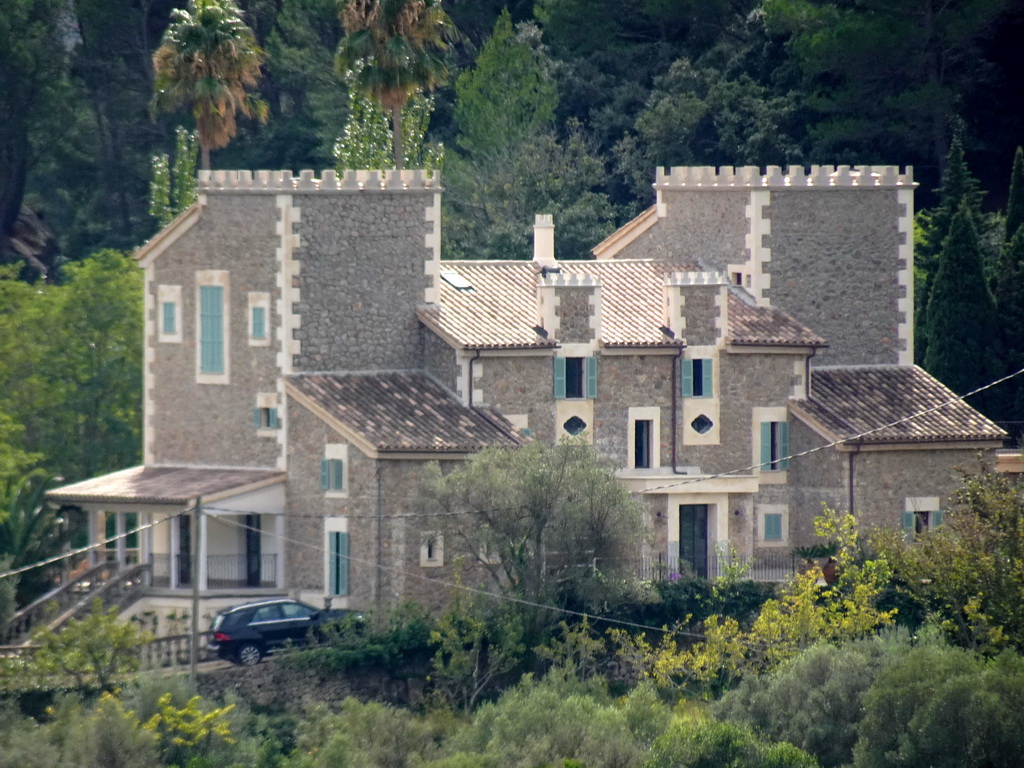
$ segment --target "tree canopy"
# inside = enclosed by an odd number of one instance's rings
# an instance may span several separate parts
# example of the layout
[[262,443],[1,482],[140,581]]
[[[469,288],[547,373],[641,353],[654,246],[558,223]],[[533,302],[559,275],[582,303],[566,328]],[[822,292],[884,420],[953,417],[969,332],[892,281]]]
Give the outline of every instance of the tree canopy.
[[237,132],[236,113],[265,120],[268,114],[267,104],[251,91],[258,82],[264,54],[233,0],[192,0],[188,8],[172,11],[172,21],[165,32],[162,44],[152,56],[155,75],[152,109],[162,111],[170,111],[189,105],[195,118],[204,169],[210,169],[210,151],[226,146]]

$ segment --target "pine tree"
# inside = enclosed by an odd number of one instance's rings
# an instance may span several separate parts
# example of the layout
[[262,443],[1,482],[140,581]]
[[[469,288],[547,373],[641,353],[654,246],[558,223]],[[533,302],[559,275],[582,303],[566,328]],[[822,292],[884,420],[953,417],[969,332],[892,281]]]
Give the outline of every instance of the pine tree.
[[1024,222],[1024,149],[1017,147],[1011,173],[1011,177],[1005,224],[1005,241],[1008,246]]
[[961,135],[957,132],[952,141],[946,159],[946,170],[939,190],[940,202],[937,208],[920,212],[917,222],[921,232],[915,243],[915,265],[920,272],[916,292],[921,298],[916,308],[915,335],[917,363],[921,363],[925,360],[930,339],[926,312],[929,299],[939,266],[940,254],[950,230],[952,220],[966,197],[976,231],[981,217],[980,206],[984,193],[970,171],[966,161]]
[[[994,301],[984,276],[981,248],[976,229],[971,201],[966,194],[950,225],[950,230],[942,249],[927,308],[926,332],[930,341],[925,358],[925,368],[957,393],[963,394],[991,381],[999,375],[999,328]],[[972,399],[971,403],[982,410],[993,411],[994,399],[990,394]]]

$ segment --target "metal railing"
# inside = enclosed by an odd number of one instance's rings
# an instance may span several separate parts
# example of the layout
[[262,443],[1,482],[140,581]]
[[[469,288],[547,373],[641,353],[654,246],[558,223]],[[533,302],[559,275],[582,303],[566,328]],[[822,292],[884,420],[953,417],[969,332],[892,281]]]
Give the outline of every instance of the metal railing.
[[100,598],[104,607],[116,606],[122,609],[139,597],[148,582],[150,566],[146,564],[118,570],[116,563],[107,562],[89,569],[29,604],[14,614],[0,639],[3,645],[18,645],[28,642],[33,630],[43,625],[55,630],[68,621],[78,617],[90,609],[93,598]]
[[[207,589],[274,588],[278,586],[278,576],[277,572],[278,554],[251,555],[243,554],[207,555]],[[187,555],[152,554],[150,557],[153,573],[152,583],[154,587],[169,588],[186,587],[191,586],[191,558]],[[176,560],[177,583],[172,583],[172,560]]]
[[706,564],[694,564],[686,559],[661,554],[642,558],[637,575],[644,580],[676,580],[685,575],[694,575],[712,579],[720,578],[731,570],[739,569],[743,577],[754,581],[771,582],[784,581],[797,573],[802,560],[790,550],[765,550],[750,556],[717,552],[708,557]]
[[209,589],[226,588],[272,588],[277,586],[277,554],[254,555],[242,554],[233,555],[210,555],[207,559],[207,585]]
[[[190,634],[183,634],[158,638],[138,648],[141,670],[156,670],[188,665],[190,661]],[[197,658],[199,662],[212,660],[216,656],[206,647],[212,636],[212,632],[203,632],[198,635],[198,653]]]

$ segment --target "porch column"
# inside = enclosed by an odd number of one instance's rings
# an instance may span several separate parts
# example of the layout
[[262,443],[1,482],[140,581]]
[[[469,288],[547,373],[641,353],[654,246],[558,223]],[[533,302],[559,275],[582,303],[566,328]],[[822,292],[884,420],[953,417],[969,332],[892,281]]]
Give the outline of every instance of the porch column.
[[275,584],[276,588],[280,589],[285,587],[285,548],[284,544],[285,540],[285,517],[282,513],[274,516],[277,557],[277,562],[275,576]]
[[199,538],[198,565],[199,573],[195,575],[199,578],[198,584],[201,591],[206,591],[208,587],[207,573],[208,567],[208,515],[199,513]]
[[167,516],[165,519],[166,524],[170,526],[168,538],[169,578],[168,586],[171,588],[179,588],[181,585],[179,581],[180,524],[178,516]]
[[145,528],[145,530],[140,530],[138,534],[139,538],[139,563],[144,564],[149,563],[152,546],[151,538],[153,534],[153,527],[145,527],[152,521],[153,513],[143,513],[139,512],[137,516],[138,524],[139,528]]
[[126,515],[122,511],[115,514],[115,535],[118,537],[116,541],[116,549],[117,569],[120,570],[124,567],[126,560]]
[[[101,511],[92,511],[87,514],[88,536],[88,541],[94,545],[98,544],[102,538],[99,534],[100,527],[97,522],[101,516],[105,517],[105,513]],[[99,561],[99,547],[93,546],[87,553],[88,562],[90,567],[96,566]]]

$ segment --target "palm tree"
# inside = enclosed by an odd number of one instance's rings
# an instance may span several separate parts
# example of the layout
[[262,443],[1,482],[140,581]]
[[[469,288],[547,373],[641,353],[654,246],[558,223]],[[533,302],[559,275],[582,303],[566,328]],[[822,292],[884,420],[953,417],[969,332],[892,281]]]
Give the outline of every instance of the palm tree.
[[[19,479],[10,479],[0,487],[0,558],[6,560],[10,568],[18,568],[45,560],[59,553],[66,540],[67,532],[61,521],[58,510],[46,500],[44,494],[52,486],[54,478],[44,471],[36,469]],[[22,573],[17,582],[17,604],[23,606],[48,590],[52,584],[54,567],[44,567]]]
[[154,54],[155,92],[151,105],[152,112],[171,111],[190,104],[196,123],[204,170],[210,170],[210,150],[225,147],[237,132],[236,113],[266,121],[268,105],[248,91],[258,82],[264,52],[256,43],[253,32],[243,21],[241,12],[232,0],[191,0],[187,10],[172,10],[172,21],[166,31],[161,45]]
[[445,82],[449,71],[440,54],[455,36],[454,26],[441,6],[441,0],[342,0],[340,17],[346,34],[339,46],[336,63],[339,74],[352,73],[354,87],[382,105],[391,114],[395,168],[402,169],[402,132],[401,111],[412,94],[420,90],[433,88]]

